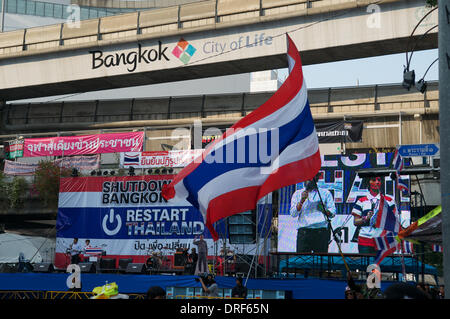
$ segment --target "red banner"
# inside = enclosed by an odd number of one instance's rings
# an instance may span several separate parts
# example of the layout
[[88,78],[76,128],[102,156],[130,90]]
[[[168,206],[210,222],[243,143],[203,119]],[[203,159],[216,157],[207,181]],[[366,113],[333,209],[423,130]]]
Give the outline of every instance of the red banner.
[[47,156],[59,156],[80,155],[106,153],[126,152],[135,151],[141,151],[143,146],[144,136],[144,132],[126,132],[122,133],[113,133],[89,135],[77,136],[69,136],[45,138],[35,138],[25,139],[24,153],[24,157]]

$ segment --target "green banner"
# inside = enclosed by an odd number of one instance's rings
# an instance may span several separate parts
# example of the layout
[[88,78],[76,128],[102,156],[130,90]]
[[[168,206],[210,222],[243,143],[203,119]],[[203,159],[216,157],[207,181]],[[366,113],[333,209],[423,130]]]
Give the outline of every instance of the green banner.
[[24,144],[24,140],[22,139],[16,139],[18,140],[13,140],[7,141],[4,143],[5,157],[7,159],[13,159],[21,157],[23,157]]

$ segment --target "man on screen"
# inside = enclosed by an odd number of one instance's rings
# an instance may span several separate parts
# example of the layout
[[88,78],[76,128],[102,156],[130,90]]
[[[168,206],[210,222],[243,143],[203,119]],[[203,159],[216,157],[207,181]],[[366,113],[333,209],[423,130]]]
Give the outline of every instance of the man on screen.
[[[306,182],[305,189],[297,190],[293,195],[291,199],[290,215],[296,219],[297,237],[297,253],[309,253],[314,252],[327,253],[330,236],[330,231],[326,215],[330,218],[334,217],[336,213],[335,203],[331,192],[323,188],[316,189],[316,184],[320,173],[315,176],[313,180]],[[324,208],[322,205],[321,198],[323,202]]]
[[[381,189],[382,181],[381,177],[371,177],[369,180],[369,191],[367,195],[358,199],[353,208],[351,213],[354,217],[354,225],[359,228],[358,241],[358,252],[364,254],[376,254],[377,250],[375,244],[374,238],[382,236],[383,229],[377,228],[375,226],[379,206],[381,197]],[[394,206],[395,211],[397,211],[395,201],[390,197],[384,195],[387,206],[395,205]]]

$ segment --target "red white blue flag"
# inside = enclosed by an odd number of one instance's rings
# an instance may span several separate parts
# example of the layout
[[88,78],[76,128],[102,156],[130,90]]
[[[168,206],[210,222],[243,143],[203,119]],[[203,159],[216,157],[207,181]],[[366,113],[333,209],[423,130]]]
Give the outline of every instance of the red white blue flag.
[[196,159],[182,170],[169,185],[165,186],[162,195],[167,200],[176,197],[184,197],[202,213],[205,223],[215,241],[219,238],[213,224],[226,217],[250,210],[255,209],[258,200],[274,190],[311,179],[317,174],[321,166],[318,139],[310,109],[303,75],[300,55],[293,41],[287,36],[288,49],[287,56],[289,67],[289,75],[281,87],[275,92],[273,96],[258,108],[235,124],[205,149],[201,157]]
[[403,171],[404,164],[403,166],[403,161],[402,157],[399,153],[398,149],[397,148],[394,154],[393,163],[393,167],[396,171],[398,176],[402,169]]
[[397,176],[397,188],[401,191],[406,191],[410,190],[408,188],[408,184],[403,180],[399,179],[399,176]]
[[439,245],[433,244],[432,247],[432,251],[435,252],[443,252],[443,249],[441,245]]
[[402,240],[403,246],[403,252],[407,254],[412,254],[414,253],[413,244],[414,243],[405,240],[403,242]]
[[100,247],[86,247],[85,250],[85,254],[88,255],[101,255],[103,253],[103,249]]
[[380,199],[379,209],[377,213],[376,222],[374,227],[378,228],[395,233],[396,235],[400,230],[400,219],[394,202],[385,196],[381,194]]
[[376,255],[374,263],[378,264],[379,265],[383,259],[391,254],[397,250],[399,244],[396,239],[396,235],[395,234],[391,232],[387,232],[382,236],[374,238],[376,247],[378,251]]

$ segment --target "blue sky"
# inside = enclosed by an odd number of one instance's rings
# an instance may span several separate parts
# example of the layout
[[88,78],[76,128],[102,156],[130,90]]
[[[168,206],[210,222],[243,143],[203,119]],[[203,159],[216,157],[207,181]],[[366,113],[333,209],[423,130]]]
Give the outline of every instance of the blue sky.
[[[366,85],[400,83],[403,81],[403,70],[406,63],[406,57],[405,53],[368,58],[328,63],[304,66],[303,69],[306,82],[308,88],[340,87],[345,86]],[[434,49],[414,52],[411,61],[410,69],[415,69],[416,81],[422,78],[427,69],[430,65],[438,56],[438,50]],[[438,80],[438,61],[432,65],[425,78],[426,81]],[[283,69],[279,71],[279,78],[283,80],[287,75],[287,69]]]

